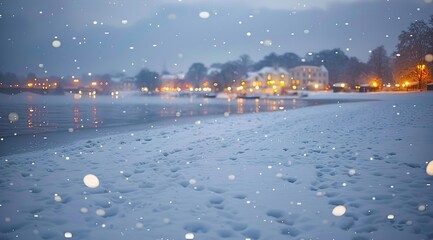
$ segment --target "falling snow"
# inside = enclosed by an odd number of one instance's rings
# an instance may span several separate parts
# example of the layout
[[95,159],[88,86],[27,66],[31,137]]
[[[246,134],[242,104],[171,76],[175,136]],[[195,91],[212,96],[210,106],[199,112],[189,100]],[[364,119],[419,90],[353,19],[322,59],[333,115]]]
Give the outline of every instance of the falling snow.
[[61,46],[61,42],[59,40],[56,40],[52,41],[52,46],[55,48],[59,48]]
[[332,214],[337,217],[340,217],[344,215],[346,211],[346,207],[341,205],[337,205],[339,206],[334,207],[332,211]]
[[[63,97],[68,98],[72,113],[61,118],[73,119],[73,125],[59,126],[62,122],[39,120],[58,111],[34,105],[37,95],[30,93],[26,96],[30,102],[23,113],[12,108],[0,116],[0,120],[10,128],[11,135],[0,137],[2,153],[0,157],[0,239],[256,239],[433,239],[432,185],[433,181],[433,98],[431,93],[356,93],[309,92],[305,101],[297,96],[266,96],[284,102],[294,102],[295,109],[274,105],[276,111],[262,113],[260,109],[262,99],[258,100],[255,113],[242,115],[236,113],[245,111],[242,99],[215,99],[229,106],[214,115],[198,116],[181,108],[166,108],[160,113],[175,116],[171,120],[143,124],[150,116],[143,114],[138,121],[115,127],[100,118],[100,109],[95,107],[100,98],[68,90]],[[143,68],[185,73],[193,62],[203,62],[210,67],[212,63],[237,62],[236,57],[246,53],[257,61],[270,53],[296,52],[302,64],[310,62],[317,52],[332,47],[340,48],[348,57],[366,62],[374,46],[383,44],[393,58],[406,57],[404,53],[393,52],[403,27],[432,13],[433,0],[413,1],[335,1],[331,4],[315,1],[280,4],[276,1],[249,1],[212,4],[212,8],[189,1],[114,1],[91,3],[80,1],[68,3],[45,4],[3,1],[0,22],[5,29],[2,35],[2,72],[16,72],[24,76],[33,72],[38,76],[59,75],[59,84],[74,75],[89,79],[88,89],[104,73],[133,77]],[[113,91],[108,106],[124,101],[121,109],[110,108],[105,114],[130,118],[134,107],[146,109],[154,96],[141,96],[139,104]],[[429,64],[433,61],[433,52],[419,57]],[[195,107],[204,112],[211,99],[207,99]],[[23,151],[8,155],[6,145]],[[53,132],[37,132],[49,125],[55,125]],[[81,105],[89,106],[90,116],[84,115]],[[20,134],[20,127],[29,130],[29,134]],[[32,139],[27,145],[22,142],[25,136]],[[328,60],[318,59],[317,63],[328,64]],[[350,99],[340,104],[339,99]],[[360,7],[352,14],[354,6]]]
[[210,17],[210,13],[206,11],[203,11],[199,13],[199,17],[203,19],[206,19]]
[[[75,142],[58,148],[2,157],[2,176],[7,179],[1,187],[11,193],[1,196],[0,216],[3,221],[1,236],[42,236],[48,232],[57,238],[104,239],[117,234],[129,239],[205,239],[217,239],[230,235],[237,239],[277,239],[293,235],[300,238],[318,238],[326,231],[331,238],[348,239],[361,235],[376,239],[379,234],[395,239],[403,235],[407,239],[418,239],[433,233],[430,227],[431,201],[430,195],[432,179],[430,175],[432,151],[428,148],[433,131],[413,133],[414,129],[408,124],[416,120],[419,129],[429,129],[432,120],[431,95],[391,94],[329,94],[310,95],[310,99],[341,97],[368,99],[373,97],[382,101],[372,101],[325,105],[286,111],[245,115],[223,114],[198,120],[194,119],[168,126],[151,126],[141,130]],[[12,200],[26,195],[38,208],[28,208],[28,203]],[[13,231],[8,226],[27,225],[33,228],[18,228]],[[74,223],[88,222],[76,230]],[[355,124],[350,121],[356,114],[360,120]],[[324,121],[336,123],[321,128]],[[377,117],[385,121],[371,124]],[[43,219],[45,225],[35,224]],[[396,109],[402,113],[397,118]]]
[[91,174],[88,174],[84,176],[83,181],[86,186],[90,188],[97,188],[99,185],[100,184],[99,180],[95,175]]

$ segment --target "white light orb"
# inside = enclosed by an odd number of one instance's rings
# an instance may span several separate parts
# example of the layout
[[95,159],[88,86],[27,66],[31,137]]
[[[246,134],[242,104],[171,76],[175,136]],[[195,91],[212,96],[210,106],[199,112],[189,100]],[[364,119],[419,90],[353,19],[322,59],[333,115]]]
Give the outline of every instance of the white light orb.
[[263,45],[268,46],[272,46],[273,43],[272,40],[268,39],[263,41]]
[[8,118],[10,122],[15,122],[19,120],[19,115],[17,113],[13,112],[11,113],[9,113]]
[[194,238],[194,234],[192,233],[189,233],[185,234],[185,239],[188,240],[193,240]]
[[65,232],[64,235],[65,238],[72,238],[72,236],[73,236],[71,232]]
[[349,175],[352,176],[356,174],[356,170],[354,169],[350,169],[348,172]]
[[190,179],[189,182],[190,185],[193,185],[197,183],[198,182],[194,179]]
[[203,11],[199,13],[199,17],[203,19],[208,19],[210,17],[210,13],[206,11]]
[[87,213],[88,213],[88,209],[84,207],[83,206],[80,210],[80,212],[84,214]]
[[339,217],[344,215],[346,211],[346,207],[342,205],[339,205],[333,208],[335,209],[332,210],[332,214],[335,216]]
[[228,180],[231,180],[232,181],[236,179],[236,176],[232,174],[228,176]]
[[73,95],[74,99],[77,100],[81,99],[82,95],[77,93]]
[[422,205],[418,206],[418,211],[422,212],[426,210],[426,205]]
[[54,200],[57,202],[61,202],[62,200],[61,196],[60,196],[56,194],[54,197]]
[[98,177],[96,177],[96,176],[92,174],[87,174],[89,175],[86,175],[83,179],[84,184],[88,187],[91,188],[96,188],[98,187],[100,183]]
[[426,168],[426,173],[431,176],[433,176],[433,160],[429,162]]
[[100,216],[104,216],[106,213],[104,209],[97,209],[96,211],[96,215]]
[[52,46],[55,48],[59,48],[61,46],[61,42],[59,40],[55,40],[52,42]]

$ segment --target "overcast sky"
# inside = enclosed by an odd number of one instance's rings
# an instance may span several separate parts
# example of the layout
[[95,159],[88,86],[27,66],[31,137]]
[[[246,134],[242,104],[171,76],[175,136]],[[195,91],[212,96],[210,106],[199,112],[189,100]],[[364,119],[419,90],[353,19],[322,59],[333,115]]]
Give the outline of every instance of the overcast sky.
[[213,63],[224,62],[237,59],[241,54],[248,54],[255,62],[271,52],[279,54],[292,51],[302,57],[311,52],[316,52],[327,49],[340,48],[349,56],[354,56],[365,62],[369,56],[369,51],[383,44],[390,55],[398,41],[398,35],[416,20],[428,20],[433,11],[433,0],[236,0],[125,0],[113,1],[91,0],[5,0],[0,3],[0,72],[14,72],[22,75],[33,72],[40,76],[58,75],[63,76],[70,75],[114,73],[124,72],[128,76],[135,76],[143,67],[160,72],[164,67],[171,72],[185,72],[193,62],[201,62],[208,66]]

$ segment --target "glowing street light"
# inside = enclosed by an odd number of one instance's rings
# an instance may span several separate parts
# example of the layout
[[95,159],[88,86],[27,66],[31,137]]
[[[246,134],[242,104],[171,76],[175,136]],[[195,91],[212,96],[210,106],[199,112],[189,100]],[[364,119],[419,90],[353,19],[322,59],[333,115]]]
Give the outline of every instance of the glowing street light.
[[420,70],[424,70],[426,66],[425,64],[420,64],[416,66],[418,67],[417,68]]
[[[421,84],[423,77],[423,73],[426,67],[426,65],[424,64],[419,64],[418,63],[417,68],[419,72],[419,77],[418,81],[419,79],[418,83],[419,89],[421,88]],[[426,73],[425,75],[427,75]]]

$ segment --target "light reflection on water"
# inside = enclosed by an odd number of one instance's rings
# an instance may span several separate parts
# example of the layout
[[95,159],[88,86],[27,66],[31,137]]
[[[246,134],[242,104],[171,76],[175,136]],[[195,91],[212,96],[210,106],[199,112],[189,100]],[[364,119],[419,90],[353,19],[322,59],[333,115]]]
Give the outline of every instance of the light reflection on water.
[[[99,96],[92,98],[83,96],[80,100],[69,94],[61,96],[45,96],[28,93],[13,95],[6,95],[0,94],[0,137],[15,135],[34,134],[47,132],[75,130],[116,126],[122,126],[155,122],[165,118],[178,118],[195,116],[254,113],[269,111],[275,111],[300,107],[308,105],[307,101],[256,99],[252,100],[240,99],[181,98],[172,98],[155,96],[153,97],[132,95],[116,98],[109,96]],[[18,114],[20,120],[12,122],[8,120],[8,115],[13,112]]]

